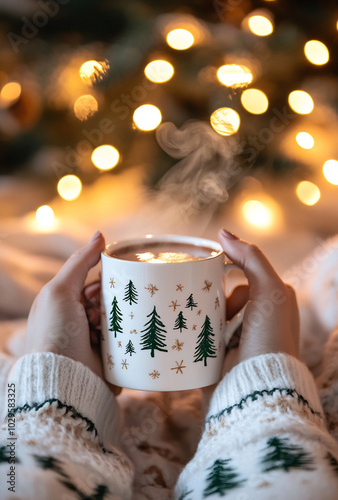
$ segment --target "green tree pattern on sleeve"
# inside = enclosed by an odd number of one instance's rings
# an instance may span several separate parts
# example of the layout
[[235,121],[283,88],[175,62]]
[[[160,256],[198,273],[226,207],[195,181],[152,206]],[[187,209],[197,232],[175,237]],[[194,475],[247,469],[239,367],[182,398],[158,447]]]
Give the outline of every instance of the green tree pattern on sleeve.
[[138,296],[137,290],[136,289],[131,279],[128,284],[125,288],[125,295],[123,299],[124,301],[129,302],[130,305],[132,305],[132,303],[137,304]]
[[314,462],[313,457],[301,447],[296,445],[293,445],[288,438],[282,439],[278,437],[273,437],[268,440],[267,445],[267,449],[270,450],[262,460],[263,468],[263,472],[268,472],[281,469],[287,472],[291,469],[296,468],[306,470],[314,470],[313,464]]
[[[0,449],[0,464],[3,463],[9,463],[10,455],[9,450],[7,446],[1,446]],[[20,463],[20,461],[16,456],[15,459],[16,463]]]
[[145,329],[140,331],[145,334],[141,336],[141,340],[140,344],[144,346],[140,350],[147,350],[147,349],[151,351],[151,357],[154,357],[156,350],[163,352],[168,352],[168,350],[164,348],[167,347],[164,342],[166,338],[164,333],[166,333],[165,326],[162,322],[159,315],[156,310],[156,306],[155,305],[153,311],[146,317],[151,319],[145,324]]
[[79,489],[73,482],[71,477],[63,470],[65,464],[59,460],[53,457],[49,456],[45,456],[33,455],[39,467],[45,470],[52,470],[59,476],[58,481],[71,491],[76,493],[77,497],[73,496],[74,500],[76,498],[79,500],[103,500],[107,497],[105,496],[110,494],[109,490],[107,486],[103,484],[97,484],[93,492],[88,495]]
[[190,491],[184,491],[178,498],[178,500],[191,500],[191,497],[188,496],[193,493],[193,490],[188,490]]
[[329,451],[325,457],[328,460],[331,467],[334,473],[338,476],[338,462],[336,458],[335,458]]
[[203,492],[203,498],[207,497],[214,494],[223,495],[229,490],[238,487],[242,485],[244,481],[239,479],[239,475],[234,468],[229,465],[230,459],[217,459],[207,470],[211,471],[207,478],[207,485]]
[[191,308],[192,311],[194,307],[198,307],[198,305],[195,301],[194,303],[193,293],[192,295],[191,293],[187,300],[187,303],[185,307],[187,308]]
[[186,322],[187,321],[185,317],[184,319],[183,313],[181,310],[176,319],[175,322],[174,330],[178,330],[179,329],[182,334],[182,329],[187,329]]
[[204,366],[207,366],[207,359],[208,357],[212,358],[216,358],[216,352],[214,340],[211,338],[215,336],[210,321],[210,319],[207,315],[201,331],[198,337],[194,355],[194,362],[204,361]]
[[125,354],[130,354],[131,357],[132,355],[132,354],[136,353],[135,348],[134,350],[134,346],[131,340],[130,339],[126,346],[126,349]]
[[112,303],[112,307],[109,320],[110,320],[110,326],[109,331],[115,332],[114,333],[115,339],[116,337],[116,333],[122,333],[121,320],[122,322],[122,314],[117,302],[116,296],[115,295]]

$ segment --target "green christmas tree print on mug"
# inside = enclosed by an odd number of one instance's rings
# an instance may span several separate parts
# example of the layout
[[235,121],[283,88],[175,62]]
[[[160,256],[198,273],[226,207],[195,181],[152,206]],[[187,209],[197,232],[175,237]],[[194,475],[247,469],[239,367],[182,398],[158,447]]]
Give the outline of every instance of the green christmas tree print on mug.
[[185,307],[187,308],[191,308],[192,311],[194,307],[198,307],[198,305],[195,301],[194,303],[193,293],[192,295],[191,293],[187,300],[187,303]]
[[144,346],[140,350],[151,350],[151,357],[154,357],[155,351],[156,350],[163,352],[168,352],[168,350],[163,348],[167,347],[164,341],[167,338],[162,334],[166,333],[165,326],[162,322],[159,315],[156,310],[156,305],[153,310],[147,317],[151,319],[145,324],[145,329],[140,331],[145,334],[141,336],[141,340],[140,344]]
[[129,282],[127,286],[125,288],[125,295],[123,299],[124,301],[129,302],[130,306],[133,303],[137,304],[138,294],[136,289],[131,279]]
[[130,357],[131,355],[136,353],[134,346],[131,340],[130,339],[126,346],[126,349],[125,354],[130,354]]
[[179,329],[182,334],[182,329],[187,329],[186,322],[187,321],[185,317],[184,319],[183,313],[181,310],[178,316],[175,321],[175,325],[173,329],[176,330],[178,330]]
[[110,320],[110,326],[109,331],[115,332],[114,333],[115,339],[116,337],[116,333],[122,333],[121,320],[122,322],[122,314],[117,302],[116,296],[115,295],[112,303],[112,307],[109,320]]
[[207,359],[208,357],[212,358],[216,358],[216,350],[214,342],[215,341],[211,338],[214,337],[213,329],[210,322],[210,319],[207,315],[201,331],[198,337],[194,355],[194,362],[196,362],[204,360],[204,366],[207,366]]

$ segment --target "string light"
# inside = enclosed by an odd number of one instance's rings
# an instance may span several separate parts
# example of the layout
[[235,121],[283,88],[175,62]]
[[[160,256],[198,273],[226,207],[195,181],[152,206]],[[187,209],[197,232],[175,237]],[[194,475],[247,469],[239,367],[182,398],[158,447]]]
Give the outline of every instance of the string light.
[[48,205],[44,205],[39,207],[36,211],[36,221],[38,225],[39,226],[43,229],[49,229],[53,225],[54,219],[54,213],[53,209],[49,206]]
[[144,72],[147,78],[151,81],[157,83],[161,83],[166,82],[171,79],[174,73],[174,67],[168,62],[164,60],[154,60],[145,67]]
[[334,185],[338,185],[338,161],[333,159],[330,159],[325,162],[323,166],[323,172],[324,176],[328,182]]
[[61,198],[68,201],[72,201],[76,199],[80,196],[82,189],[82,185],[81,181],[77,176],[73,175],[67,175],[62,177],[58,183],[57,188],[59,194]]
[[247,67],[243,65],[232,64],[228,64],[220,67],[217,71],[217,77],[220,82],[221,83],[226,86],[235,88],[242,87],[251,83],[253,78],[253,75]]
[[242,93],[241,98],[241,102],[244,108],[248,111],[253,114],[261,114],[265,112],[268,108],[269,103],[266,95],[263,91],[256,89],[247,89]]
[[118,164],[120,157],[118,150],[114,147],[110,145],[101,145],[94,150],[91,156],[91,160],[96,167],[101,170],[109,170],[113,168]]
[[169,46],[174,49],[179,50],[185,50],[191,47],[194,43],[194,37],[192,33],[188,30],[179,28],[180,29],[175,29],[171,31],[167,34],[166,40]]
[[74,104],[74,114],[79,120],[83,121],[94,115],[98,110],[98,103],[96,99],[91,95],[83,95],[76,100]]
[[304,52],[307,59],[313,64],[317,65],[321,65],[326,64],[329,60],[329,53],[328,49],[325,44],[317,40],[311,40],[306,43],[304,47]]
[[260,201],[256,200],[249,200],[244,203],[242,207],[242,213],[245,219],[251,224],[258,227],[263,228],[267,228],[271,227],[273,220],[272,213],[267,206]]
[[147,104],[139,107],[135,110],[133,116],[133,120],[136,126],[140,129],[144,131],[150,131],[155,129],[160,124],[162,120],[162,116],[160,110],[154,105]]
[[5,84],[3,88],[1,89],[0,98],[0,107],[4,107],[3,108],[7,107],[11,105],[18,100],[21,94],[21,85],[17,82],[10,82],[6,84]]
[[81,66],[79,71],[80,77],[85,83],[91,85],[97,81],[100,81],[105,75],[108,71],[109,65],[106,61],[100,62],[94,60],[85,61]]
[[240,124],[240,118],[237,112],[231,108],[224,107],[218,109],[213,112],[210,118],[210,122],[213,129],[220,135],[224,136],[228,136],[232,135],[238,131]]
[[251,15],[248,20],[248,26],[252,33],[258,36],[267,36],[271,34],[272,34],[273,30],[274,29],[273,24],[270,19],[263,15]]
[[298,145],[304,149],[312,149],[314,145],[314,139],[311,134],[310,134],[306,132],[299,132],[296,136],[296,141]]
[[313,183],[309,181],[302,181],[297,185],[296,192],[297,196],[301,202],[305,204],[306,205],[311,206],[315,204],[319,201],[321,194],[319,188]]
[[314,107],[314,103],[312,97],[307,92],[299,90],[294,90],[296,91],[291,92],[288,97],[288,101],[290,106],[296,113],[301,114],[308,114],[312,112]]

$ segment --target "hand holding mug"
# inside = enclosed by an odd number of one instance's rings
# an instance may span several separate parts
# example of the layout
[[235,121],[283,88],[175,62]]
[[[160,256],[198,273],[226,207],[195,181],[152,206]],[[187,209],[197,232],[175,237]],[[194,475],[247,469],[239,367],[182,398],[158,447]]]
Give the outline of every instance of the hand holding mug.
[[228,310],[229,318],[233,314],[247,302],[243,320],[242,331],[236,347],[228,351],[224,362],[223,374],[229,371],[238,363],[247,359],[261,354],[282,352],[299,357],[299,316],[296,298],[294,291],[290,286],[283,283],[263,253],[254,245],[239,239],[235,235],[223,229],[219,234],[223,250],[236,265],[242,269],[248,280],[248,286],[237,287],[228,301]]
[[[105,245],[104,239],[101,233],[97,232],[87,245],[72,254],[54,278],[43,287],[35,299],[29,314],[26,330],[26,352],[52,352],[66,356],[82,363],[88,367],[97,375],[104,380],[102,365],[99,348],[98,332],[95,328],[100,326],[100,282],[94,283],[84,288],[84,283],[90,268],[94,267],[100,259],[100,255]],[[108,383],[109,388],[116,394],[121,390]]]

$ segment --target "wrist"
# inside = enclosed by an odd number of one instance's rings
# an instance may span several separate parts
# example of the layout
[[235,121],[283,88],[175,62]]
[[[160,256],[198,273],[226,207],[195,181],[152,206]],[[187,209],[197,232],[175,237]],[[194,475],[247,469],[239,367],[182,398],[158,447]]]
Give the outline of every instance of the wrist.
[[231,370],[218,385],[212,397],[207,415],[207,422],[210,422],[216,418],[220,418],[225,415],[235,414],[237,410],[242,410],[249,407],[256,402],[262,399],[267,398],[273,402],[272,407],[277,408],[281,398],[298,403],[309,411],[309,415],[316,417],[322,414],[322,410],[314,380],[306,366],[294,357],[283,353],[274,354],[270,353],[250,358],[236,365]]
[[8,383],[15,383],[15,402],[16,412],[21,413],[27,411],[37,411],[46,405],[54,404],[65,413],[73,417],[77,416],[87,423],[89,428],[98,434],[100,441],[105,442],[114,441],[118,418],[118,408],[115,398],[103,381],[88,368],[82,364],[66,357],[48,352],[49,353],[34,353],[25,355],[16,362],[8,376]]

